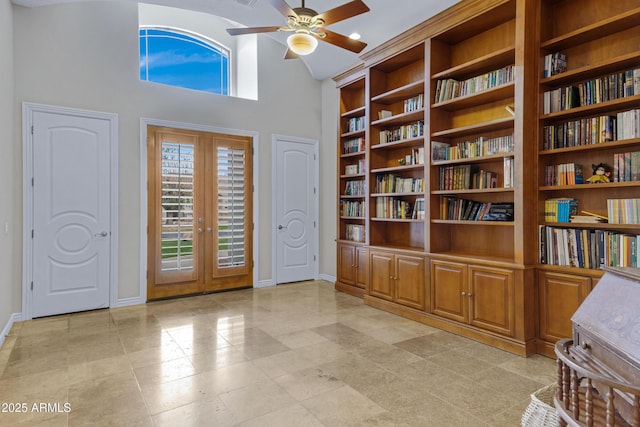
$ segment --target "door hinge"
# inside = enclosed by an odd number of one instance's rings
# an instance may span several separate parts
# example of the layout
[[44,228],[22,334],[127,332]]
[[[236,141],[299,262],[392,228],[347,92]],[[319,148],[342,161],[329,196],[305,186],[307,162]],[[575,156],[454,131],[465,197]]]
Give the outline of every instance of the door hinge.
[[33,290],[33,281],[31,281],[30,286],[32,292]]
[[31,133],[33,136],[34,132],[34,127],[32,124],[31,129]]
[[316,194],[316,189],[314,186],[313,193]]
[[315,153],[313,158],[314,158],[315,161],[316,159],[316,155]]
[[252,265],[251,267],[253,270],[255,263],[252,259]]
[[314,263],[316,260],[316,255],[314,255],[314,258],[313,256],[314,259]]
[[31,182],[32,188],[34,185],[34,179],[32,176]]
[[255,185],[252,185],[252,192],[255,192]]
[[34,237],[34,231],[32,228],[31,234],[32,240]]
[[316,228],[316,222],[314,219],[313,224],[314,228]]

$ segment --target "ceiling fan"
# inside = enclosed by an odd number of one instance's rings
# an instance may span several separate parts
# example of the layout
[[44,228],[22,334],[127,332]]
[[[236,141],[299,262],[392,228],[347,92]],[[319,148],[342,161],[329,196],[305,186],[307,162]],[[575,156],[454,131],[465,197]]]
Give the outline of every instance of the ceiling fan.
[[302,0],[302,7],[292,8],[283,0],[266,0],[287,19],[286,26],[277,26],[242,28],[231,28],[226,31],[231,35],[238,35],[282,31],[293,33],[287,39],[288,49],[284,59],[296,58],[301,55],[307,55],[316,50],[318,39],[359,54],[366,46],[366,43],[348,37],[328,30],[324,27],[366,12],[370,10],[361,0],[354,0],[319,14],[315,10],[305,7],[305,1]]

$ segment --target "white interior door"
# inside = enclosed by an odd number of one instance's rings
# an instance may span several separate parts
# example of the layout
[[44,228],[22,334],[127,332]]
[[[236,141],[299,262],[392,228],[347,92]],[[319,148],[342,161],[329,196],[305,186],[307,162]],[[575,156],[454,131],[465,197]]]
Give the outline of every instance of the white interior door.
[[111,121],[103,119],[52,112],[34,111],[32,118],[33,204],[32,317],[38,317],[108,307],[110,299],[111,189]]
[[275,141],[276,147],[276,155],[275,167],[276,181],[274,190],[276,197],[276,283],[285,283],[304,280],[313,279],[315,274],[315,252],[316,244],[315,240],[316,210],[316,164],[315,145],[311,143],[294,141],[278,137]]

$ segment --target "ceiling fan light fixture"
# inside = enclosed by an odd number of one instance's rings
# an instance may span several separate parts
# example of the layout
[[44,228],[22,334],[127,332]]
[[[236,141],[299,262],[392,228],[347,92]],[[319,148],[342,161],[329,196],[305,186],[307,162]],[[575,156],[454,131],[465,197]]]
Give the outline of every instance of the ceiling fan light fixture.
[[290,35],[287,39],[287,45],[291,51],[298,55],[308,55],[314,52],[318,44],[317,39],[311,35],[307,33],[302,32],[298,32]]

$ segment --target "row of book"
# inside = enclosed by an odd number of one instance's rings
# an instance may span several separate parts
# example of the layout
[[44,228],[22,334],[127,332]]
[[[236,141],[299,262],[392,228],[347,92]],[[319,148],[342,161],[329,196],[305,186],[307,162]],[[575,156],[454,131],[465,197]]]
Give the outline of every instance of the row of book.
[[[394,197],[384,196],[380,197],[377,197],[375,202],[376,212],[376,218],[391,219],[418,219],[419,213],[415,208],[415,204],[403,199]],[[423,208],[424,210],[424,203]]]
[[360,159],[354,164],[346,165],[345,168],[345,175],[353,175],[362,174],[366,173],[366,164],[365,159]]
[[566,55],[560,52],[556,52],[549,54],[545,55],[544,60],[544,76],[545,78],[553,76],[561,73],[567,71],[567,59]]
[[544,186],[559,186],[568,185],[583,184],[584,180],[581,165],[576,163],[562,163],[564,164],[550,165],[545,166]]
[[545,222],[570,222],[570,218],[578,213],[578,200],[571,198],[553,198],[545,200],[544,205],[544,214]]
[[640,151],[635,152],[614,153],[614,158],[612,175],[610,179],[614,182],[621,182],[640,181]]
[[424,108],[424,97],[422,93],[417,96],[404,100],[403,105],[403,109],[404,113],[420,110]]
[[617,113],[616,120],[616,139],[627,139],[640,138],[640,109],[635,109]]
[[343,141],[343,154],[355,153],[364,152],[366,148],[365,142],[365,138],[359,137],[360,138],[355,138]]
[[543,146],[545,150],[595,144],[617,140],[617,117],[613,116],[600,116],[596,117],[586,118],[557,124],[544,126],[543,131]]
[[432,161],[441,161],[481,157],[500,154],[512,153],[514,148],[513,141],[513,134],[501,137],[493,138],[480,137],[472,141],[465,141],[454,144],[436,141],[432,141]]
[[640,224],[640,199],[634,198],[636,199],[607,199],[607,209],[608,219],[610,224]]
[[503,188],[514,188],[514,166],[515,162],[513,157],[505,157],[503,160],[503,168],[504,172],[503,183]]
[[352,180],[346,182],[345,188],[344,195],[351,196],[362,196],[366,194],[366,180]]
[[346,132],[355,132],[360,131],[365,129],[366,125],[366,116],[362,116],[360,117],[354,117],[349,119],[347,123],[347,127]]
[[638,248],[640,241],[640,236],[605,230],[598,230],[574,228],[562,228],[540,225],[539,230],[539,244],[540,264],[595,269],[600,269],[606,267],[640,267]]
[[498,188],[498,174],[494,172],[481,169],[476,171],[472,170],[471,165],[457,165],[453,166],[440,167],[439,180],[439,190],[456,190],[479,189]]
[[544,92],[543,97],[544,113],[546,114],[599,103],[636,95],[640,95],[640,68],[637,68],[581,82],[577,85],[567,86]]
[[365,226],[357,224],[346,224],[346,230],[345,239],[350,241],[359,242],[365,242]]
[[348,217],[365,217],[365,201],[341,201],[340,208],[341,216]]
[[486,221],[513,221],[513,211],[514,207],[513,203],[501,203],[481,202],[448,196],[444,196],[441,201],[440,212],[441,219],[448,220]]
[[395,129],[385,130],[380,131],[380,143],[386,143],[404,140],[407,139],[419,137],[424,134],[424,121],[419,121],[414,123],[406,125],[401,126]]
[[436,84],[436,89],[434,103],[439,103],[459,97],[467,96],[487,90],[514,81],[514,77],[515,69],[513,65],[509,66],[461,81],[456,80],[451,78],[438,80]]
[[417,193],[424,192],[424,182],[423,178],[403,177],[392,174],[386,174],[384,175],[376,175],[375,193]]

